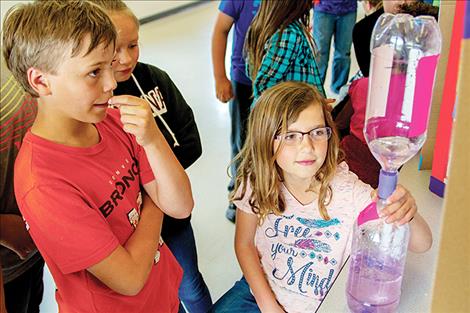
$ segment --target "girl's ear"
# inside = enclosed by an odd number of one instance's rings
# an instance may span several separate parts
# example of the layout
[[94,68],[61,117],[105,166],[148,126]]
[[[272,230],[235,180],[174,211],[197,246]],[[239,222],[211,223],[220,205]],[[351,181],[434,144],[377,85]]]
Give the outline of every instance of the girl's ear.
[[51,93],[50,83],[47,77],[46,73],[36,68],[31,67],[27,71],[28,82],[35,92],[36,91],[40,96],[44,96],[52,94]]

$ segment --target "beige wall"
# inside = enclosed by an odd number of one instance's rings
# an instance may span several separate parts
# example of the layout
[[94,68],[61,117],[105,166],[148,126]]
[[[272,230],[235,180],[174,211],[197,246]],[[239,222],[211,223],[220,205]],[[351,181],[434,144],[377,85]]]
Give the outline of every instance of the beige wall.
[[439,313],[459,313],[470,312],[470,233],[469,229],[470,217],[470,168],[469,164],[470,140],[470,107],[469,103],[470,95],[469,83],[470,79],[470,38],[463,42],[457,90],[456,119],[453,126],[448,176],[448,182],[444,202],[444,217],[441,232],[439,255],[433,293],[432,312]]

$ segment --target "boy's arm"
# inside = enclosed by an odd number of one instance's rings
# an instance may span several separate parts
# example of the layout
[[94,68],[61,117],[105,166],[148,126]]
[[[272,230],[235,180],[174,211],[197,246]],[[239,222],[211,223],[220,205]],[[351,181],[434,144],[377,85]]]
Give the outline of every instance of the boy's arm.
[[237,208],[235,242],[235,250],[239,264],[246,279],[247,280],[252,291],[258,306],[262,312],[285,312],[278,303],[273,292],[266,279],[262,267],[261,269],[260,260],[254,242],[255,234],[257,226],[257,215],[246,213]]
[[137,97],[125,95],[111,97],[109,101],[110,104],[118,106],[121,113],[121,121],[125,131],[135,136],[137,143],[144,148],[149,164],[156,179],[144,185],[144,189],[159,208],[167,215],[177,218],[184,218],[189,216],[192,210],[194,204],[189,179],[183,168],[176,158],[161,132],[157,126],[148,103],[144,100]]
[[226,102],[233,98],[233,92],[230,80],[227,77],[225,69],[225,59],[227,43],[227,38],[234,21],[232,17],[222,12],[219,12],[214,28],[212,39],[212,57],[214,76],[216,88],[216,97],[222,102]]
[[98,263],[88,268],[89,272],[111,289],[116,292],[124,295],[131,296],[138,294],[145,284],[154,263],[154,258],[157,252],[163,218],[163,213],[153,202],[147,194],[143,193],[143,201],[140,219],[137,227],[124,246],[119,245],[110,255]]

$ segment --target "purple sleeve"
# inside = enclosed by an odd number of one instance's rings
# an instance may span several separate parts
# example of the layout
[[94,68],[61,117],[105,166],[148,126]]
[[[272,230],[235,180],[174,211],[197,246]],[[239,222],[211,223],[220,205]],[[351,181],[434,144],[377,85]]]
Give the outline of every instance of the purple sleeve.
[[243,5],[243,1],[237,0],[239,1],[231,0],[222,0],[219,6],[219,11],[220,11],[226,14],[231,17],[235,20],[239,20],[241,10]]

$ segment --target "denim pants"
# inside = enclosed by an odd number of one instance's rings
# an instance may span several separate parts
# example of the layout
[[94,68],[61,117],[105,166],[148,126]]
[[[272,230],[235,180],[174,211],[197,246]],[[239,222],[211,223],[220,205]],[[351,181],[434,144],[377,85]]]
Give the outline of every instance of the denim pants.
[[[179,296],[181,301],[188,312],[193,313],[205,313],[209,311],[212,306],[212,300],[208,289],[200,272],[199,273],[195,239],[192,227],[190,223],[186,223],[176,231],[172,231],[170,235],[162,236],[164,240],[179,263],[184,272],[181,284],[179,290]],[[180,312],[185,312],[180,309]]]
[[215,304],[211,312],[216,313],[260,313],[258,306],[254,297],[250,291],[249,285],[243,276],[240,280],[235,283],[233,287],[224,294]]
[[350,54],[352,42],[352,30],[355,24],[356,18],[356,11],[343,15],[337,15],[314,11],[313,26],[313,36],[318,49],[317,63],[322,81],[324,82],[328,66],[329,60],[331,40],[334,35],[334,55],[332,73],[331,91],[338,94],[341,87],[347,83],[350,67]]
[[22,313],[34,313],[39,312],[40,303],[42,302],[44,286],[43,285],[43,274],[44,262],[41,257],[33,266],[20,276],[9,282],[4,285],[5,300],[7,312]]
[[[252,102],[252,86],[239,83],[235,81],[232,81],[232,86],[234,97],[229,104],[229,108],[231,120],[231,135],[230,139],[231,145],[231,159],[233,160],[235,156],[239,153],[244,143],[246,135],[247,121],[250,113],[250,109]],[[231,162],[230,169],[231,180],[228,187],[229,192],[234,189],[234,184],[237,168],[237,164]]]

